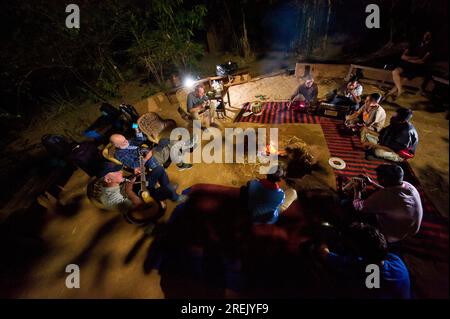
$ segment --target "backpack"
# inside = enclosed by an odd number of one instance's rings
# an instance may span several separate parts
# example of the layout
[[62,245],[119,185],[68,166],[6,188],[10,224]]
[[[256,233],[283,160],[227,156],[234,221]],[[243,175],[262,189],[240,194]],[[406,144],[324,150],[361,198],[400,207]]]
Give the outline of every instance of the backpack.
[[119,109],[125,122],[130,123],[136,123],[139,117],[139,115],[134,106],[122,103],[119,107]]
[[111,118],[114,119],[118,118],[121,114],[121,111],[120,111],[116,108],[110,104],[106,103],[102,103],[102,104],[100,107],[100,111],[102,114]]
[[42,144],[50,155],[59,158],[65,158],[70,154],[72,149],[74,145],[74,142],[70,141],[62,135],[47,134],[41,137],[41,142]]
[[97,147],[95,143],[87,141],[78,144],[73,147],[69,156],[68,157],[71,163],[72,163],[84,171],[90,176],[96,176],[100,170],[101,166],[105,161],[100,151]]

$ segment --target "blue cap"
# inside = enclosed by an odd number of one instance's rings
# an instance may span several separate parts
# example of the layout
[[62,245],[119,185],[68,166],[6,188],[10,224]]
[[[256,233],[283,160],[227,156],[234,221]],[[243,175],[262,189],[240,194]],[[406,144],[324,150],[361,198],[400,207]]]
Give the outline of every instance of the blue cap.
[[121,165],[116,164],[112,162],[105,162],[101,167],[98,175],[99,177],[103,177],[107,175],[108,173],[112,172],[116,172],[121,170],[123,166]]

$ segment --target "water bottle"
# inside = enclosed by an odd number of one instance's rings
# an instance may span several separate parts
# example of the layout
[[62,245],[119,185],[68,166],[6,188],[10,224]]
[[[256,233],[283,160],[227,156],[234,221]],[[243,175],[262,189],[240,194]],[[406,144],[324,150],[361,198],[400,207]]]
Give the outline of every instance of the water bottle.
[[133,129],[135,129],[136,138],[139,140],[143,140],[144,138],[143,134],[140,130],[137,123],[133,123],[132,126]]

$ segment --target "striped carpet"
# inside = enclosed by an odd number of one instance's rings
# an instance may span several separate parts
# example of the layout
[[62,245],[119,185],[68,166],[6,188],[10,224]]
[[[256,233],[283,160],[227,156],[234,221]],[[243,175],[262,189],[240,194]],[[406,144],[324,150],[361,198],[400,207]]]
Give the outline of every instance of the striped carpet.
[[[365,154],[358,136],[351,134],[344,126],[342,120],[338,120],[301,113],[287,109],[286,102],[267,102],[262,104],[262,112],[259,116],[251,115],[243,118],[244,113],[250,110],[250,103],[244,104],[241,110],[234,122],[260,123],[263,124],[278,124],[301,123],[320,124],[322,128],[329,151],[331,156],[342,158],[346,163],[346,168],[343,170],[335,170],[336,178],[340,175],[348,177],[352,177],[361,174],[365,174],[376,180],[376,175],[375,168],[381,164],[387,163],[383,161],[369,161],[365,159]],[[408,163],[401,163],[405,173],[405,180],[416,186],[421,196],[423,205],[424,215],[421,228],[418,234],[412,238],[403,242],[402,247],[404,251],[418,256],[424,258],[448,261],[448,252],[449,248],[448,241],[448,221],[442,217],[436,208],[425,194],[421,185]]]
[[243,114],[250,111],[250,103],[244,104],[241,110],[235,119],[235,122],[257,123],[268,124],[278,124],[301,123],[307,123],[318,124],[320,119],[316,116],[311,115],[294,111],[293,109],[288,110],[286,102],[266,102],[262,104],[262,111],[260,115],[252,115],[244,117]]

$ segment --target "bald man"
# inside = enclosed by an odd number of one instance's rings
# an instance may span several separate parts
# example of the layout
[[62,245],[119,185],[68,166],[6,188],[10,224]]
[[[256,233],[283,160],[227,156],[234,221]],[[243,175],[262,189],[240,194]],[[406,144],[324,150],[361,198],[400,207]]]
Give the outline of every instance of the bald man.
[[[161,201],[167,199],[177,202],[185,201],[185,196],[176,194],[176,187],[170,183],[169,178],[163,166],[154,155],[159,151],[155,146],[154,150],[150,150],[144,157],[145,166],[146,166],[150,172],[146,175],[148,180],[148,188],[152,196],[156,199]],[[139,147],[138,143],[128,141],[122,134],[113,134],[110,138],[110,142],[116,147],[115,157],[126,166],[134,170],[135,174],[140,174],[139,151]],[[156,183],[159,183],[160,187],[156,188]]]
[[[113,134],[110,138],[110,142],[115,146],[116,150],[115,156],[125,165],[131,168],[139,167],[139,155],[136,156],[138,146],[145,140],[129,141],[121,134]],[[171,164],[170,154],[170,150],[173,145],[169,139],[163,137],[158,144],[153,147],[152,151],[148,153],[145,159],[149,166],[149,168],[153,168],[159,165],[166,167]],[[192,164],[190,164],[181,162],[177,164],[178,170],[180,171],[192,168]],[[195,139],[192,141],[185,142],[186,148],[192,148],[196,142]],[[120,160],[117,156],[121,157]]]

